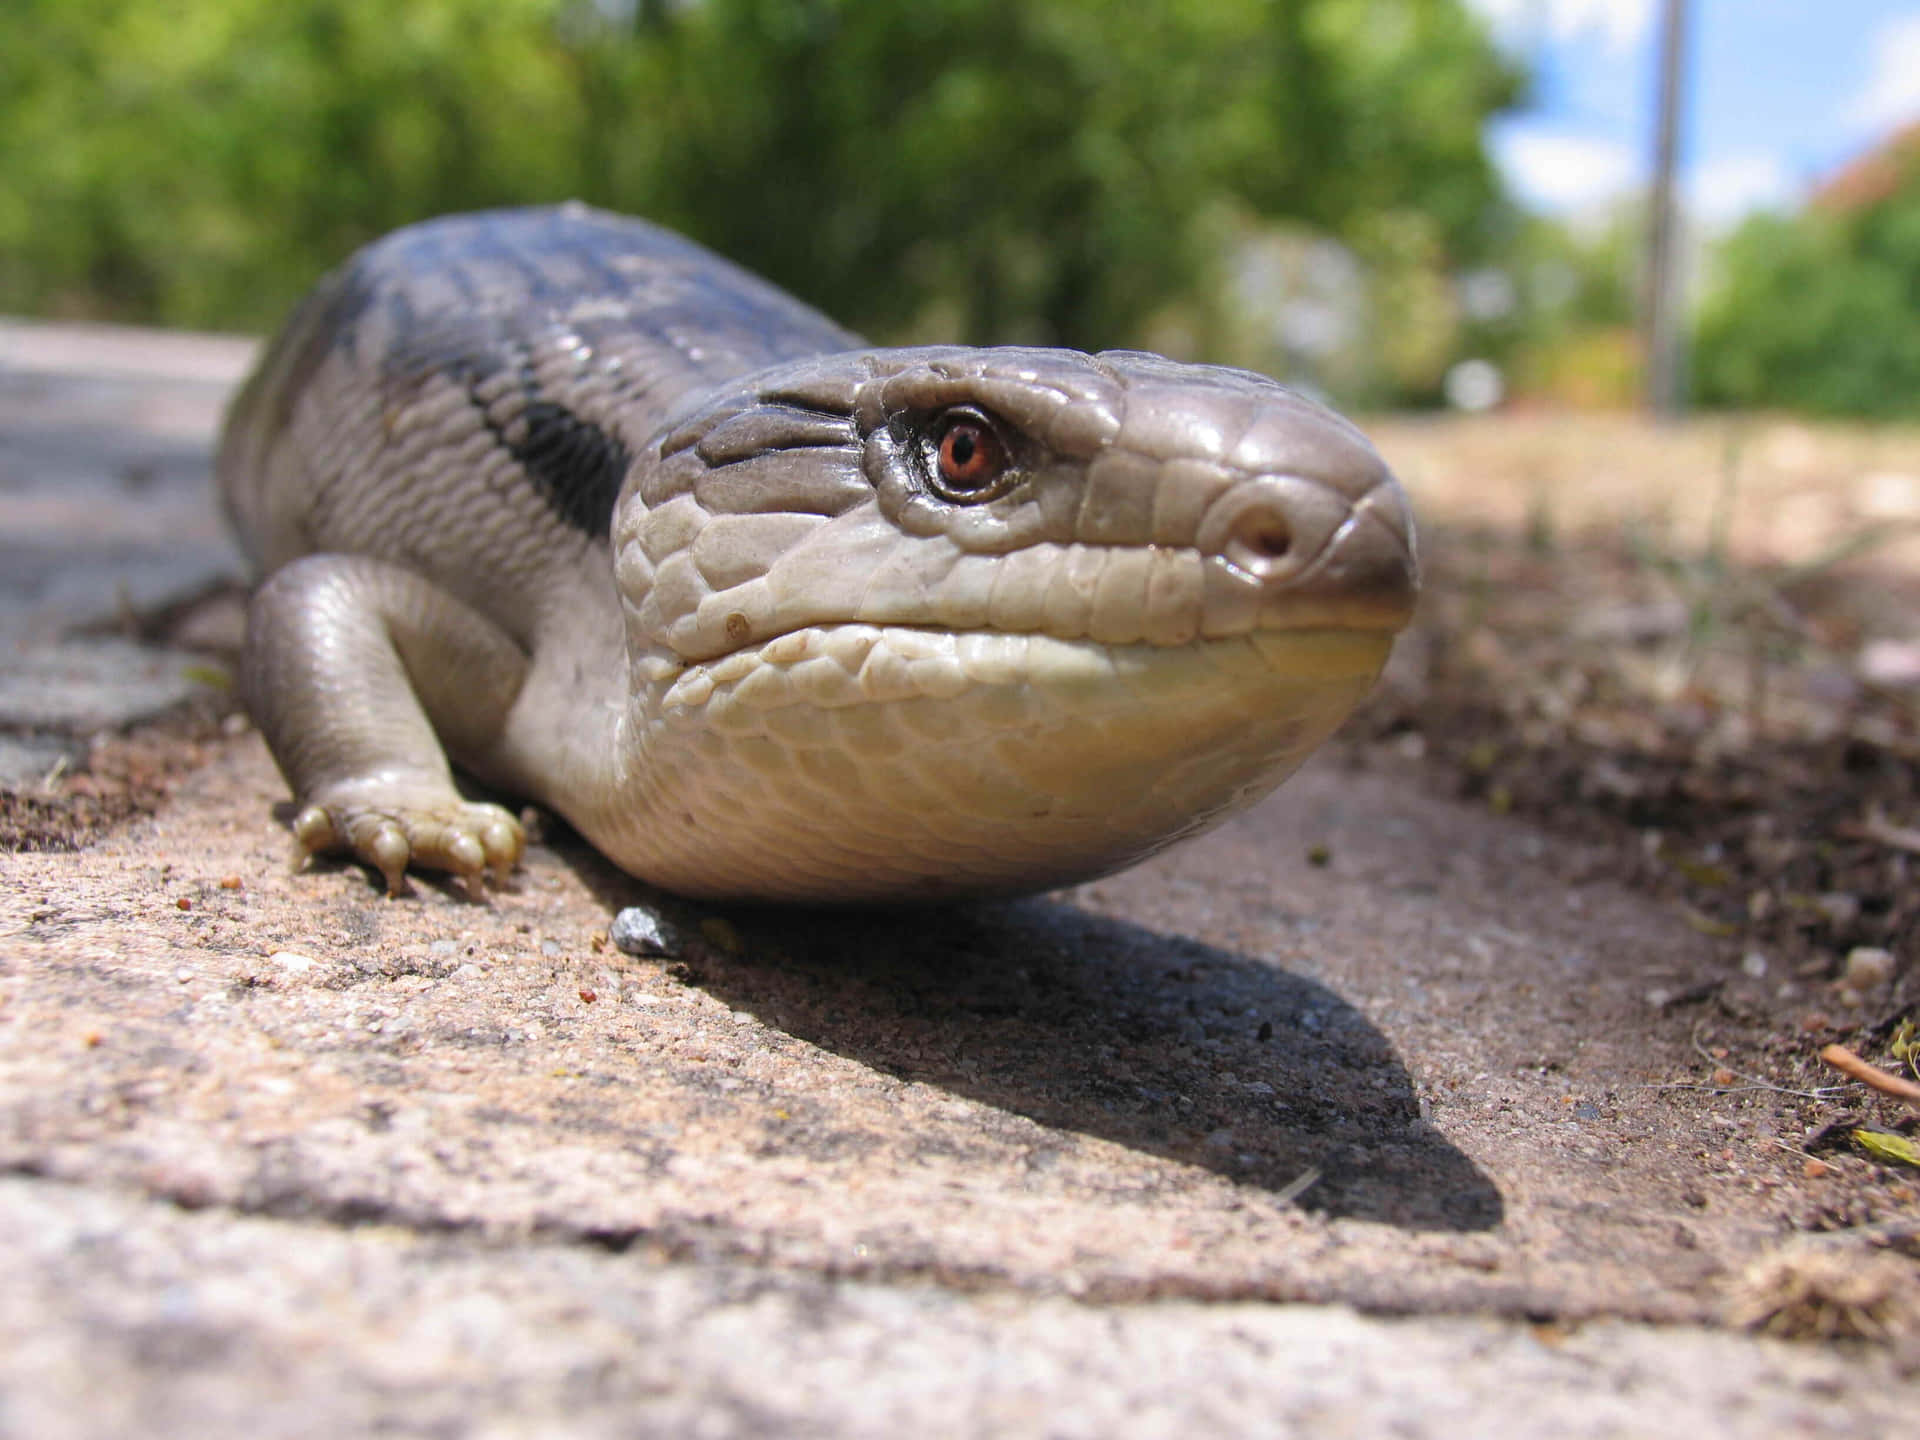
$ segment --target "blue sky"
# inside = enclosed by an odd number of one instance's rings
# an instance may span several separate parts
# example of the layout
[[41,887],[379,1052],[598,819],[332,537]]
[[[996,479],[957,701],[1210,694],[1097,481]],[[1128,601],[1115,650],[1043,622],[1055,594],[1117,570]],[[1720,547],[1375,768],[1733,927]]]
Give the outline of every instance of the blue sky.
[[[1709,226],[1727,224],[1754,207],[1792,205],[1816,182],[1902,123],[1920,119],[1920,5],[1913,0],[1691,0],[1692,93],[1684,139],[1684,181],[1691,211]],[[1537,82],[1529,110],[1496,124],[1491,137],[1494,151],[1517,194],[1537,208],[1568,215],[1593,210],[1644,181],[1651,148],[1659,0],[1467,0],[1489,18],[1505,43],[1532,66]]]

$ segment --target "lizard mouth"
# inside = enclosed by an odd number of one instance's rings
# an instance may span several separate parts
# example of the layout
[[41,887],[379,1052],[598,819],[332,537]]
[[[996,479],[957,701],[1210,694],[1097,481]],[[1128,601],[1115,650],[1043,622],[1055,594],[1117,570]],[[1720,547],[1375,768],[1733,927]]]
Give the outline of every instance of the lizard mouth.
[[[722,849],[744,832],[760,832],[726,864],[660,882],[708,895],[754,894],[837,900],[1033,891],[1105,874],[1211,825],[1269,792],[1339,725],[1375,679],[1392,643],[1391,631],[1340,629],[1265,631],[1178,646],[1114,645],[1040,635],[845,624],[810,627],[685,668],[655,697],[645,722],[664,752],[688,756],[671,781],[682,822]],[[665,846],[657,864],[674,866]]]
[[831,711],[870,704],[952,700],[978,688],[1026,688],[1059,696],[1069,703],[1157,699],[1152,692],[1185,679],[1212,690],[1215,679],[1288,677],[1301,683],[1376,676],[1396,632],[1384,626],[1262,630],[1179,645],[1119,644],[1041,634],[856,623],[808,625],[683,669],[660,699],[664,710],[702,709],[719,730],[739,728],[730,718],[803,706]]

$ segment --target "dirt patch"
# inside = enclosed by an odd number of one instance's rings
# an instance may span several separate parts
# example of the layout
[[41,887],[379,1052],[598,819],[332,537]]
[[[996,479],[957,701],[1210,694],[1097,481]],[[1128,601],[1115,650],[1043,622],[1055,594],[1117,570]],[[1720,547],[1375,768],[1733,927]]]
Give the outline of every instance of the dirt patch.
[[1389,416],[1368,418],[1364,427],[1410,488],[1422,521],[1507,534],[1585,539],[1632,530],[1666,555],[1701,555],[1714,545],[1752,565],[1803,565],[1870,537],[1882,557],[1910,574],[1920,569],[1920,427],[1815,423],[1771,415],[1710,415],[1668,425],[1621,413],[1508,410],[1481,416]]
[[[1553,550],[1442,532],[1430,550],[1428,602],[1389,679],[1355,726],[1354,764],[1381,746],[1424,762],[1443,791],[1608,844],[1616,873],[1655,894],[1683,899],[1693,924],[1738,959],[1759,955],[1776,982],[1836,980],[1854,947],[1884,948],[1910,963],[1920,929],[1920,888],[1913,884],[1920,834],[1920,689],[1875,680],[1866,661],[1884,615],[1920,615],[1920,584],[1905,574],[1871,570],[1809,574],[1694,567],[1600,543]],[[1907,1005],[1910,964],[1902,963],[1873,998],[1881,1022]],[[1781,1000],[1801,999],[1809,988],[1789,983]]]
[[[1904,1105],[1834,1087],[1839,1077],[1815,1060],[1820,1045],[1840,1039],[1889,1069],[1913,1072],[1910,1043],[1920,986],[1920,592],[1920,443],[1915,434],[1755,420],[1704,421],[1672,431],[1608,417],[1523,417],[1442,426],[1390,425],[1382,439],[1417,487],[1455,522],[1425,528],[1428,594],[1385,684],[1346,735],[1349,766],[1415,775],[1434,791],[1586,843],[1590,867],[1678,915],[1713,957],[1693,978],[1650,987],[1649,1004],[1692,1023],[1702,1082],[1733,1095],[1764,1083],[1799,1092],[1804,1171],[1828,1179],[1836,1155],[1862,1156],[1858,1127],[1912,1136],[1916,1119]],[[1848,1171],[1851,1182],[1809,1195],[1784,1218],[1813,1229],[1900,1222],[1915,1194],[1914,1169],[1894,1162]]]
[[85,760],[52,776],[50,782],[16,789],[0,788],[0,852],[70,852],[87,847],[129,821],[156,813],[185,776],[206,763],[232,707],[220,703],[196,704],[163,721],[141,727],[127,735],[101,735],[88,742]]

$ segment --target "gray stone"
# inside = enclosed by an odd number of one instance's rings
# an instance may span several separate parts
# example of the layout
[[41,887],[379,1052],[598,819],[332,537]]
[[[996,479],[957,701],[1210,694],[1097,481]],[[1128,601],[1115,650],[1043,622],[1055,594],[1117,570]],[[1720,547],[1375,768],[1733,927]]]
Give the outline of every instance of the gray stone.
[[614,945],[625,953],[639,957],[658,957],[674,955],[680,950],[677,937],[661,916],[646,907],[633,906],[621,909],[609,928],[609,937]]
[[107,630],[126,620],[165,612],[237,581],[243,570],[231,542],[198,540],[184,533],[172,542],[155,545],[49,536],[25,541],[0,536],[0,638],[31,645],[83,630]]
[[113,637],[70,640],[0,658],[0,727],[83,735],[104,729],[118,729],[157,717],[205,691],[224,673],[203,658],[143,646]]
[[43,326],[0,320],[0,499],[6,518],[0,529],[0,643],[35,643],[179,604],[244,573],[209,484],[213,436],[228,392],[254,348],[249,341],[88,326]]
[[1087,1437],[1395,1435],[1410,1440],[1682,1434],[1700,1440],[1782,1434],[1843,1439],[1906,1433],[1912,1394],[1885,1356],[1741,1339],[1707,1330],[1598,1323],[1564,1334],[1485,1317],[1374,1318],[1339,1305],[1165,1302],[1103,1307],[1004,1290],[965,1292],[663,1261],[644,1252],[544,1242],[501,1249],[476,1238],[185,1211],[120,1193],[14,1177],[0,1188],[0,1427],[39,1440],[121,1440],[125,1437],[562,1436],[593,1440],[650,1435],[1018,1436]]
[[49,777],[77,767],[86,756],[86,747],[71,737],[39,735],[0,735],[0,789],[29,790],[41,787]]

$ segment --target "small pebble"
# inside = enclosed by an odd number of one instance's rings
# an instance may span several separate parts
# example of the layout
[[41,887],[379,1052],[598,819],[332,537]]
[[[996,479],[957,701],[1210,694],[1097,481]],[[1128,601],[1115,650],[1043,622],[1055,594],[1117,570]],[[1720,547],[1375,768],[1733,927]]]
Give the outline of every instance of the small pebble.
[[616,916],[608,931],[609,937],[616,948],[627,954],[645,957],[662,957],[677,954],[678,946],[670,929],[659,916],[647,908],[635,906],[622,909]]
[[192,908],[192,903],[190,899],[186,897],[180,897],[175,903],[177,908],[182,911],[190,911]]
[[590,1004],[596,1002],[598,997],[594,989],[587,987],[581,987],[578,991],[579,998],[582,1002]]
[[313,969],[316,963],[312,958],[294,951],[280,951],[273,954],[268,958],[271,963],[291,973],[304,973]]
[[186,968],[182,968],[175,971],[175,978],[178,983],[187,983],[193,980],[195,973],[191,970]]
[[1837,930],[1848,928],[1857,920],[1860,910],[1860,902],[1857,896],[1844,892],[1829,892],[1819,896],[1815,906],[1832,927]]
[[1871,683],[1887,687],[1910,688],[1920,687],[1920,641],[1881,638],[1870,641],[1862,647],[1857,658],[1857,666],[1862,677]]
[[231,874],[220,878],[219,887],[225,890],[238,890],[242,888],[243,882],[240,876]]
[[1804,1178],[1813,1179],[1822,1178],[1834,1172],[1835,1167],[1817,1158],[1808,1158],[1803,1167]]
[[1750,951],[1742,958],[1741,969],[1749,978],[1760,979],[1766,975],[1768,968],[1768,959],[1762,952]]
[[1842,982],[1849,990],[1862,991],[1874,989],[1892,979],[1895,959],[1889,950],[1873,947],[1857,947],[1848,952]]

